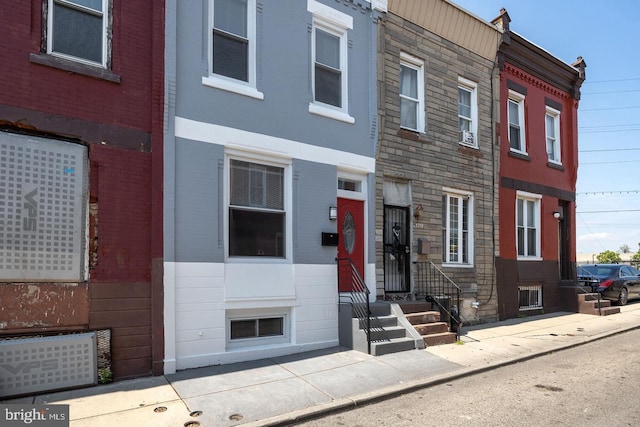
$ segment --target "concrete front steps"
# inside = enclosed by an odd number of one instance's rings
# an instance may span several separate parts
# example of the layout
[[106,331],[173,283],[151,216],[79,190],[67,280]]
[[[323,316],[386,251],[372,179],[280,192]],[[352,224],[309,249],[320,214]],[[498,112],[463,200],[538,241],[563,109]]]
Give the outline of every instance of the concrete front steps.
[[578,311],[581,313],[605,316],[618,313],[620,312],[620,308],[611,306],[611,301],[602,298],[598,301],[598,293],[586,293],[577,295],[578,299]]
[[425,346],[431,346],[455,343],[457,340],[457,336],[455,332],[451,332],[449,328],[449,323],[441,321],[441,312],[433,310],[431,302],[408,302],[399,304],[406,318],[422,338]]
[[[427,346],[456,343],[456,333],[450,332],[448,322],[442,322],[440,312],[432,310],[431,302],[393,302],[379,301],[369,304],[372,316],[369,320],[371,333],[371,355],[375,356],[416,349],[423,349]],[[361,320],[356,317],[353,308],[347,304],[341,304],[340,315],[340,342],[342,346],[367,353],[366,319]]]
[[[424,344],[417,339],[415,331],[406,330],[408,324],[399,309],[395,309],[395,305],[387,302],[375,302],[370,304],[371,316],[369,320],[371,335],[371,355],[377,356],[420,348],[424,348]],[[366,329],[366,319],[358,320],[356,311],[362,312],[363,306],[355,310],[348,304],[340,304],[340,345],[349,348],[366,353],[368,352]]]

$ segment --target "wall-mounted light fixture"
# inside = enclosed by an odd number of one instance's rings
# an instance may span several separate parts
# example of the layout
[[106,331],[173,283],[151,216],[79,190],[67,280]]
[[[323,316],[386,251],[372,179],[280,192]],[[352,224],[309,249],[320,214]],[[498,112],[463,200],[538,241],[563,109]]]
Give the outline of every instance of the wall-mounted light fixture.
[[561,218],[561,213],[557,211],[556,210],[553,214],[553,217],[558,220],[562,219]]
[[333,206],[330,206],[329,211],[329,219],[333,221],[337,219],[337,207]]
[[413,215],[416,220],[417,220],[421,217],[423,212],[423,208],[421,204],[414,208],[414,212]]

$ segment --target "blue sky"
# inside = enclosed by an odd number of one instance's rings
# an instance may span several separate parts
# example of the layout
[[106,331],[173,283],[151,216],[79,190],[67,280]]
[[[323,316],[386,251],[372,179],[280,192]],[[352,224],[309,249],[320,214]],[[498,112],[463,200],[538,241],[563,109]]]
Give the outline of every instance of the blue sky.
[[640,24],[637,19],[640,14],[640,3],[635,0],[592,0],[588,1],[564,0],[455,0],[451,1],[488,22],[498,16],[503,6],[511,18],[511,29],[570,65],[579,56],[583,57],[587,65],[578,114],[579,162],[576,205],[577,219],[576,225],[578,258],[607,250],[619,251],[621,246],[627,244],[633,253],[637,251],[640,240],[640,44]]

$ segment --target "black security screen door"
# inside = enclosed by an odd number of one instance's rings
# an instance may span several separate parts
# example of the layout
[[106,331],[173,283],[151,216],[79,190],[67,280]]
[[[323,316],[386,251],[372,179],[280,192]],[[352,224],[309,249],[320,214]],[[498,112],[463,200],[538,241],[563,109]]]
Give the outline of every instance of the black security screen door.
[[385,206],[384,211],[384,282],[385,292],[410,292],[410,255],[408,219],[410,210],[406,207]]

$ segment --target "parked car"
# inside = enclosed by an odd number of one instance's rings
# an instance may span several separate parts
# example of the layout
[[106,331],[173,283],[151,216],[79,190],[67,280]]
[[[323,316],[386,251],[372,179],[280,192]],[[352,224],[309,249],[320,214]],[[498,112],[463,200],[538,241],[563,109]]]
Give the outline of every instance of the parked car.
[[590,264],[578,266],[578,280],[580,286],[590,287],[593,292],[597,292],[601,294],[603,298],[614,301],[619,305],[625,305],[629,298],[635,298],[640,297],[640,271],[632,266],[615,264]]

